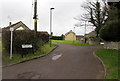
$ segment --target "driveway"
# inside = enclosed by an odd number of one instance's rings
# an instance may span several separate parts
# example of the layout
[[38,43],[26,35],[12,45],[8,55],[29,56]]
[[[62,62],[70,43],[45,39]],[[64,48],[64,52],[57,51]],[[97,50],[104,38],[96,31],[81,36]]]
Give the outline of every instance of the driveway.
[[22,63],[8,67],[3,68],[3,79],[103,79],[104,75],[104,70],[102,65],[100,61],[95,57],[94,58],[93,51],[103,48],[100,46],[77,46],[65,44],[59,44],[59,47],[54,50],[54,51],[47,55],[48,56],[43,57],[33,60]]

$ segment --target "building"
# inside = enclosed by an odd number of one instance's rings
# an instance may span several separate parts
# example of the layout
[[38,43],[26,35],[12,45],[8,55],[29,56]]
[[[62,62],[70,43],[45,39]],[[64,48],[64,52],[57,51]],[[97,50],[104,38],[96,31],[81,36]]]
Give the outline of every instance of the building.
[[76,34],[71,30],[65,34],[65,40],[76,40]]
[[[10,25],[7,27],[2,28],[3,33],[5,31],[10,31],[10,28],[14,28],[14,31],[21,30],[29,31],[33,32],[35,31],[30,29],[21,21],[20,21],[16,23],[11,25],[11,22]],[[47,31],[38,31],[37,33],[41,35],[44,40],[46,38],[43,38],[47,36],[48,38],[49,35]]]
[[76,40],[80,41],[83,40],[84,36],[82,35],[76,35]]
[[96,37],[97,36],[96,31],[93,31],[87,34],[85,34],[85,37],[89,37],[87,38],[92,37]]
[[10,28],[14,28],[14,30],[26,30],[31,31],[31,29],[30,29],[21,21],[20,21],[16,23],[11,25],[11,24],[7,27],[2,28],[3,32],[5,30],[6,31],[10,31]]

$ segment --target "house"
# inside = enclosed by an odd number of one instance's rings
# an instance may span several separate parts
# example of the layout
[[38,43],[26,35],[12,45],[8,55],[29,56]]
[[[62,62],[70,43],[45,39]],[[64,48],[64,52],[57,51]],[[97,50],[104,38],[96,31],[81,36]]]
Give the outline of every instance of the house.
[[14,28],[14,30],[26,30],[31,31],[31,29],[30,29],[21,21],[18,22],[14,24],[10,25],[7,27],[2,28],[3,31],[9,31],[11,29],[9,28]]
[[87,40],[86,39],[87,43],[88,43],[92,45],[100,44],[101,39],[96,37],[97,36],[96,31],[93,31],[85,35],[85,37]]
[[76,40],[76,34],[71,30],[65,34],[65,40]]
[[76,35],[76,40],[80,41],[85,37],[83,35]]
[[[5,31],[10,31],[10,28],[14,28],[14,32],[16,30],[23,30],[30,31],[34,32],[35,31],[30,29],[21,21],[20,21],[16,23],[11,25],[11,24],[7,27],[2,28],[3,33]],[[44,40],[45,38],[44,37],[49,36],[48,32],[46,31],[39,31],[36,33],[39,33],[42,37]]]
[[96,31],[93,31],[87,34],[85,34],[85,37],[96,37],[97,36]]

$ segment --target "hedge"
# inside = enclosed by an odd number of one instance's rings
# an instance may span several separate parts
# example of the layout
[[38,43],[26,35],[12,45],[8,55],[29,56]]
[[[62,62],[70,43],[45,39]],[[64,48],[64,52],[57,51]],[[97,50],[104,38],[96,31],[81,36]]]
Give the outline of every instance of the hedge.
[[100,32],[100,36],[103,40],[108,41],[120,41],[120,33],[119,35],[120,31],[120,20],[113,20],[108,22],[101,28]]
[[63,36],[52,36],[52,40],[64,40]]
[[[13,34],[13,53],[17,54],[21,54],[23,57],[23,54],[33,53],[37,51],[37,50],[41,48],[41,47],[44,43],[48,42],[49,38],[48,39],[48,35],[43,35],[45,34],[41,35],[40,35],[38,32],[36,36],[33,31],[27,31],[21,30],[23,31],[14,31]],[[4,52],[9,54],[10,52],[10,31],[3,31],[2,36],[2,42],[4,50],[3,49]],[[26,49],[24,48],[23,50],[22,45],[23,44],[32,44],[33,48],[31,49]]]

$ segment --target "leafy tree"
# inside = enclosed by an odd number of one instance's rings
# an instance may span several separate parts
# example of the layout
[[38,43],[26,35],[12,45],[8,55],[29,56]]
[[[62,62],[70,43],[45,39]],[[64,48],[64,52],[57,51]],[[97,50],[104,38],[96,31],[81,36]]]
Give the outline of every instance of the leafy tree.
[[105,40],[108,41],[120,41],[120,33],[119,35],[120,30],[119,25],[120,27],[120,15],[119,17],[120,11],[119,12],[120,9],[118,7],[120,6],[115,6],[119,4],[120,4],[120,2],[118,3],[114,3],[111,5],[110,6],[109,12],[108,19],[106,23],[100,30],[100,37]]

